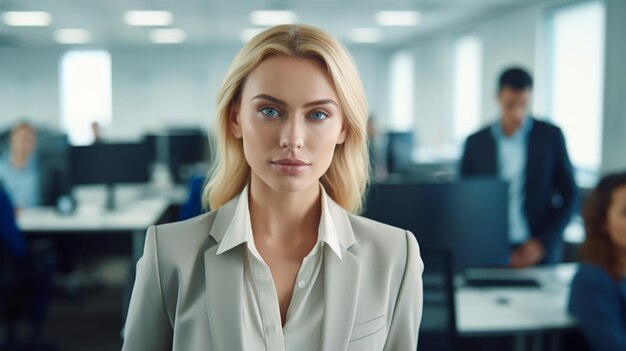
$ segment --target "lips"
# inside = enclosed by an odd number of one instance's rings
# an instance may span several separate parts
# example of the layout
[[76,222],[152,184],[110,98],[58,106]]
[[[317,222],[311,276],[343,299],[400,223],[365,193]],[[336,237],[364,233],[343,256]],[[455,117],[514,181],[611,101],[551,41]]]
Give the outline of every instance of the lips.
[[278,165],[291,166],[306,166],[311,164],[299,159],[279,159],[281,160],[276,160],[271,162]]
[[279,159],[281,160],[272,161],[271,163],[275,169],[279,171],[284,174],[293,175],[297,175],[302,173],[309,169],[310,164],[302,160],[296,159]]

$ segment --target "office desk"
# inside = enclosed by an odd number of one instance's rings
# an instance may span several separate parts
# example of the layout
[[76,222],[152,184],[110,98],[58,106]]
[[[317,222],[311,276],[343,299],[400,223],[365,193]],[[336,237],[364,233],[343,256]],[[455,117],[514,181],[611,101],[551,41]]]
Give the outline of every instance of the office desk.
[[149,226],[157,223],[170,204],[167,198],[149,198],[147,199],[139,199],[119,206],[113,211],[106,211],[100,206],[79,206],[74,214],[68,215],[60,215],[54,208],[48,207],[25,209],[20,211],[17,217],[18,224],[22,231],[28,234],[44,233],[49,234],[94,233],[117,233],[125,235],[132,234],[132,259],[135,264],[143,253],[143,248],[146,230]]
[[541,350],[547,338],[549,345],[548,349],[558,349],[560,341],[558,332],[576,327],[575,321],[567,313],[567,305],[570,283],[577,268],[577,264],[562,264],[556,266],[517,270],[489,269],[479,270],[481,276],[497,278],[502,277],[508,278],[515,277],[534,278],[541,284],[541,288],[480,288],[459,286],[455,293],[457,328],[460,335],[464,337],[497,336],[508,335],[514,337],[516,350],[527,350],[529,343],[533,350]]
[[148,227],[157,223],[166,211],[170,204],[170,196],[148,197],[134,197],[125,199],[112,211],[105,210],[103,206],[104,198],[98,194],[94,199],[92,194],[79,200],[79,207],[72,215],[60,215],[55,208],[48,207],[25,209],[20,211],[17,217],[18,226],[28,235],[38,234],[55,235],[70,235],[74,233],[85,236],[90,234],[131,235],[131,265],[129,272],[128,280],[124,289],[122,312],[123,319],[125,319],[135,278],[135,265],[143,253],[145,234]]

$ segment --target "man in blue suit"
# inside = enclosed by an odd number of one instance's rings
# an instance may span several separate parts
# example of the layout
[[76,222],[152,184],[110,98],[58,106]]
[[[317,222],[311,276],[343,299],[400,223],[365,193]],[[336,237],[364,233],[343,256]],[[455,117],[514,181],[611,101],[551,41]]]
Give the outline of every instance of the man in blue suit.
[[551,124],[537,120],[528,114],[528,106],[532,91],[532,77],[522,68],[511,68],[501,73],[497,96],[500,108],[500,117],[497,122],[468,137],[461,161],[461,175],[466,176],[497,176],[509,182],[509,239],[512,245],[510,260],[510,267],[527,267],[542,263],[557,263],[560,259],[563,230],[568,223],[577,199],[577,189],[563,134],[559,128]]

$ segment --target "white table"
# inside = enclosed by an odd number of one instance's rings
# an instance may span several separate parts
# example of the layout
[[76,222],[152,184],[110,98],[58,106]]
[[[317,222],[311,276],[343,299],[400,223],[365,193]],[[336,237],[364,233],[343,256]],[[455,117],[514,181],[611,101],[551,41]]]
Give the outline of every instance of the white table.
[[575,327],[575,321],[567,312],[567,305],[570,283],[577,268],[576,264],[562,264],[556,266],[517,270],[499,269],[491,269],[473,270],[483,277],[490,278],[505,277],[503,278],[522,277],[534,278],[541,284],[541,288],[480,288],[459,286],[455,294],[457,326],[460,335],[465,337],[483,336],[510,335],[514,337],[516,350],[526,350],[528,342],[536,350],[542,349],[545,337],[549,337],[550,349],[557,349],[560,341],[558,332]]
[[135,263],[143,253],[143,247],[146,230],[149,226],[157,223],[159,219],[165,212],[170,204],[167,198],[150,198],[136,200],[126,204],[122,204],[112,211],[107,211],[97,202],[95,206],[87,205],[80,205],[72,215],[60,215],[55,208],[47,207],[24,209],[19,212],[17,218],[18,226],[25,232],[29,234],[42,233],[53,234],[90,233],[118,233],[126,235],[132,234],[132,258]]

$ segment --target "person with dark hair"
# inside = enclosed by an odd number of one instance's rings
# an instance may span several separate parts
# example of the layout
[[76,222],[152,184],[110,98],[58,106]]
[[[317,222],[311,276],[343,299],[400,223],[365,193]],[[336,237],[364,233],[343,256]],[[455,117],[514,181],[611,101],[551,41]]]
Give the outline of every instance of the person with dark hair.
[[497,97],[500,108],[500,117],[497,122],[468,137],[460,164],[460,173],[464,176],[483,176],[496,175],[509,182],[509,237],[512,247],[509,265],[515,268],[532,266],[537,264],[556,263],[560,260],[562,233],[570,218],[578,197],[572,167],[567,151],[563,134],[558,127],[536,119],[529,114],[528,107],[532,92],[533,82],[529,73],[520,68],[509,68],[500,75]]
[[608,351],[626,350],[626,172],[604,177],[590,195],[585,203],[582,213],[585,225],[586,238],[581,250],[582,261],[572,283],[569,304],[569,311],[577,320],[580,329],[592,348],[596,350]]

